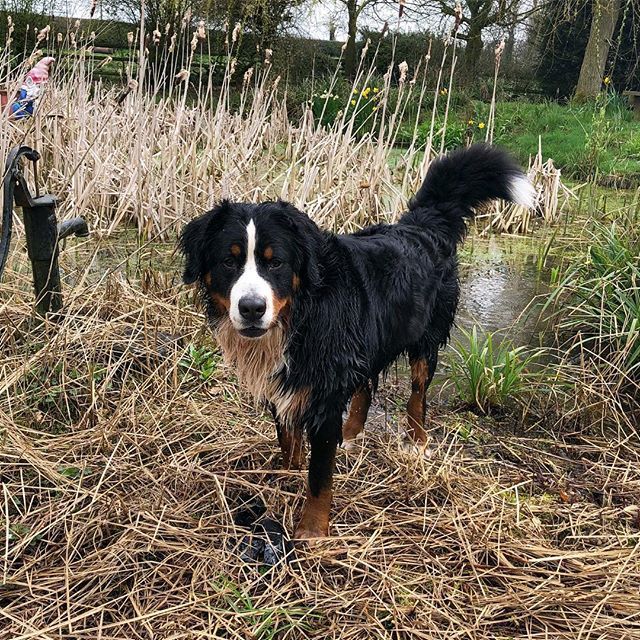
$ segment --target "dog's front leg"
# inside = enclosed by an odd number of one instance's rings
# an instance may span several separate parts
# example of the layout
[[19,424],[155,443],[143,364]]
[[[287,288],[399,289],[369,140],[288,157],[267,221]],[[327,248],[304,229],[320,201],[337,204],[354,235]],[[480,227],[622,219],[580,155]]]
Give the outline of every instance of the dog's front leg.
[[309,442],[311,451],[308,477],[307,494],[302,516],[295,533],[295,539],[307,539],[328,536],[329,526],[329,517],[332,499],[332,479],[334,468],[337,443],[337,427],[332,424],[325,424],[320,429],[309,434]]

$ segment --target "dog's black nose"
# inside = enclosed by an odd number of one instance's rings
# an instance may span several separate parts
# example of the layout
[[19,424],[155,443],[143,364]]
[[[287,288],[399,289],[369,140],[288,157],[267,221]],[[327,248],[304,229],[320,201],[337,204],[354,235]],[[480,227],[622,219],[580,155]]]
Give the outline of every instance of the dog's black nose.
[[238,309],[241,316],[248,321],[254,321],[259,319],[266,313],[266,302],[263,298],[255,296],[243,296],[238,303]]

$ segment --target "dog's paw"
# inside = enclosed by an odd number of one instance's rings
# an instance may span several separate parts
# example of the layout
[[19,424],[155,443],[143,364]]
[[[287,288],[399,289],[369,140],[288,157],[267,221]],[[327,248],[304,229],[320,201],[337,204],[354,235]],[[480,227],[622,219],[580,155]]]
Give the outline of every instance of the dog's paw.
[[316,529],[308,529],[300,527],[294,533],[293,541],[297,544],[305,544],[311,546],[313,546],[323,539],[328,537],[328,530]]
[[400,452],[407,455],[419,458],[421,457],[427,460],[431,459],[434,452],[427,442],[416,442],[412,440],[403,440],[400,444]]
[[363,444],[364,436],[364,432],[360,432],[354,438],[344,439],[341,446],[347,452],[357,451]]

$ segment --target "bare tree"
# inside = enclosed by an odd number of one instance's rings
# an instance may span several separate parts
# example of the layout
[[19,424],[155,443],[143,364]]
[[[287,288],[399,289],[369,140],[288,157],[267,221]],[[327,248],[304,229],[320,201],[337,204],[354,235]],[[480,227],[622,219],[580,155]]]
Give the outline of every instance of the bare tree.
[[484,44],[483,39],[483,32],[492,27],[498,27],[511,31],[544,5],[544,0],[536,2],[530,2],[526,0],[466,0],[459,2],[455,0],[425,0],[413,4],[411,11],[422,13],[425,17],[433,19],[436,14],[455,17],[456,13],[456,5],[460,4],[462,8],[462,25],[457,37],[466,42],[466,46],[461,65],[466,77],[474,77]]
[[576,98],[584,100],[594,98],[599,92],[602,84],[604,72],[613,34],[618,20],[622,0],[593,0],[592,19],[589,38],[585,52],[575,93]]

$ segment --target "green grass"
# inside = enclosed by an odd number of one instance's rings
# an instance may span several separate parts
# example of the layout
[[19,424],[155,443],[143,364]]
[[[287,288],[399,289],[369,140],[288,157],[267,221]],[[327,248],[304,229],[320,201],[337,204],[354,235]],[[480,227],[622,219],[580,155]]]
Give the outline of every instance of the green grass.
[[540,374],[531,373],[530,367],[539,356],[539,352],[532,352],[523,347],[514,347],[510,341],[500,339],[490,332],[480,336],[475,325],[470,333],[464,332],[467,345],[459,341],[452,348],[453,356],[450,361],[451,377],[457,392],[463,401],[484,413],[488,413],[497,408],[504,408],[522,395],[528,383]]
[[614,370],[629,381],[638,380],[640,367],[640,216],[637,208],[631,207],[612,223],[595,223],[590,233],[591,239],[585,256],[575,261],[567,271],[546,305],[557,304],[559,317],[559,330],[575,337],[572,350],[578,349],[584,358],[592,361],[595,367],[610,376]]
[[[583,180],[594,179],[605,185],[629,187],[640,183],[640,124],[634,120],[624,101],[616,96],[603,95],[595,104],[571,104],[563,105],[553,102],[534,103],[524,102],[498,102],[496,109],[496,118],[493,141],[510,149],[522,163],[526,164],[530,156],[536,154],[541,142],[544,159],[552,158],[556,166],[562,169],[564,175]],[[454,113],[451,119],[453,127],[466,125],[471,119],[475,124],[468,129],[474,140],[484,140],[484,132],[478,129],[478,123],[487,121],[489,104],[475,101],[463,111]]]

